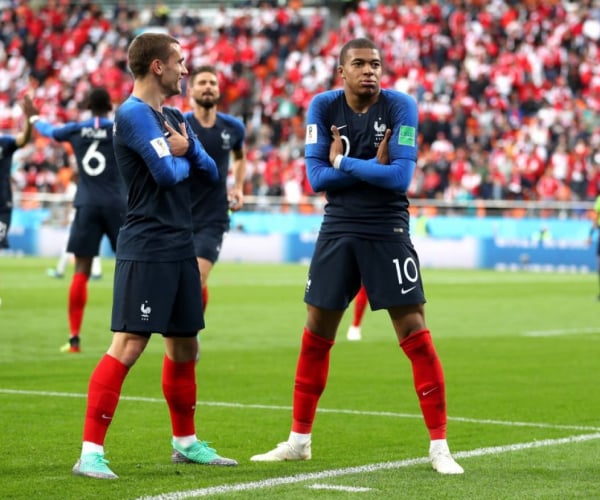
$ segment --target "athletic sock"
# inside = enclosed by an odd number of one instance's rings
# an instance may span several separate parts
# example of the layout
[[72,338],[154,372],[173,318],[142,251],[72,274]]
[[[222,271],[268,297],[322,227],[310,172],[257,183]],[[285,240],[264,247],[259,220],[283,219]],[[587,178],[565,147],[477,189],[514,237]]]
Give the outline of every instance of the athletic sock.
[[411,362],[412,366],[414,384],[426,426],[432,440],[446,439],[446,427],[447,423],[444,375],[440,361],[433,344],[429,330],[421,330],[410,335],[401,341],[400,345]]
[[201,289],[202,294],[203,312],[207,311],[206,310],[209,298],[209,295],[208,288],[205,284],[205,286],[202,286],[202,291]]
[[301,434],[310,434],[314,420],[318,401],[325,388],[329,369],[330,351],[335,342],[315,335],[306,328],[304,329],[299,357],[297,365],[293,395],[293,412],[292,431]]
[[101,359],[91,375],[88,388],[87,405],[83,436],[83,441],[103,445],[107,430],[111,422],[118,403],[123,382],[128,372],[129,368],[112,356],[106,354]]
[[368,301],[366,290],[362,285],[353,301],[355,301],[354,308],[354,313],[352,322],[352,326],[360,326]]
[[78,336],[80,332],[85,306],[87,302],[87,284],[88,278],[85,273],[75,273],[73,276],[69,292],[68,316],[71,336]]
[[197,389],[195,375],[195,360],[181,363],[174,362],[165,355],[163,360],[162,383],[163,393],[167,402],[171,418],[172,432],[173,436],[181,437],[195,435],[195,424],[194,419],[196,400],[196,393]]

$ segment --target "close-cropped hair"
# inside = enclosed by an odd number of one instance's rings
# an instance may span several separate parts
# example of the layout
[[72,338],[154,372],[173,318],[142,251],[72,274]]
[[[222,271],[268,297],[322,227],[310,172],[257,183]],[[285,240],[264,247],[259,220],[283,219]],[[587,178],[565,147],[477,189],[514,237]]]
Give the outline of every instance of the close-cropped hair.
[[216,67],[212,65],[206,64],[193,69],[190,73],[189,78],[190,82],[194,83],[193,82],[196,76],[201,73],[209,73],[218,76],[218,73]]
[[373,49],[379,51],[379,49],[375,43],[371,40],[367,38],[356,38],[346,43],[342,48],[340,52],[339,59],[339,64],[342,65],[344,64],[347,56],[348,51],[352,49]]
[[171,44],[175,43],[179,45],[179,41],[170,35],[159,33],[144,33],[134,38],[129,47],[128,54],[128,64],[134,78],[141,78],[148,74],[151,62],[157,59],[161,61],[167,61],[172,52]]

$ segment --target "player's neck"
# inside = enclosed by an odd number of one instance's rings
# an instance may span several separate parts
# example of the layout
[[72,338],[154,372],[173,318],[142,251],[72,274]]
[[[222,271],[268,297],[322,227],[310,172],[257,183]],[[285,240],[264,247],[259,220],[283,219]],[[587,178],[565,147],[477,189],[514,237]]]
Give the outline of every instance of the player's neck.
[[212,127],[216,121],[217,112],[217,108],[214,106],[210,108],[205,108],[201,106],[194,106],[193,114],[196,119],[200,124],[202,126],[206,128]]
[[163,105],[166,99],[166,95],[159,91],[155,86],[146,84],[141,81],[135,81],[132,95],[140,99],[158,112],[162,112]]
[[374,95],[366,97],[346,94],[346,103],[355,113],[362,114],[366,113],[371,106],[378,100],[379,94]]

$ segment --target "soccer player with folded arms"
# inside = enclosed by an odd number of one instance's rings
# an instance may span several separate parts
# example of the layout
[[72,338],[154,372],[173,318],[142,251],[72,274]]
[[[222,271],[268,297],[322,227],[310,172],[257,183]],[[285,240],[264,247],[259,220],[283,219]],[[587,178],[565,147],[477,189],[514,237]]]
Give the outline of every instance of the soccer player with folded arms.
[[425,299],[418,258],[409,234],[409,203],[406,193],[416,165],[418,112],[415,99],[398,91],[381,89],[382,55],[376,44],[365,38],[356,38],[344,45],[340,52],[338,72],[343,81],[343,89],[326,91],[315,96],[310,103],[307,114],[305,154],[308,177],[315,192],[325,192],[327,199],[324,216],[309,269],[304,298],[307,313],[295,375],[291,431],[287,440],[266,453],[255,455],[250,460],[260,462],[307,460],[311,458],[311,435],[318,403],[327,383],[330,354],[343,313],[363,283],[373,310],[387,309],[400,347],[412,365],[414,385],[430,440],[429,455],[433,469],[442,474],[462,474],[464,469],[452,458],[446,438],[447,417],[444,373],[425,320]]

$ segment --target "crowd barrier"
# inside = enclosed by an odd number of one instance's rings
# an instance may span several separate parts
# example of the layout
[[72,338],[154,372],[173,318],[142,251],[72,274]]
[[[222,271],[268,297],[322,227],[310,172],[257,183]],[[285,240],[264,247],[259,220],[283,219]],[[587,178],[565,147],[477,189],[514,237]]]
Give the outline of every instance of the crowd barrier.
[[[506,269],[512,270],[525,269],[548,271],[591,272],[597,268],[596,245],[596,233],[592,241],[588,240],[590,223],[588,219],[535,218],[515,219],[502,217],[436,216],[427,218],[426,224],[420,223],[417,231],[415,217],[411,231],[423,267],[437,268]],[[232,216],[232,230],[225,236],[220,261],[276,263],[281,262],[308,262],[311,258],[321,219],[321,215],[314,215],[248,212],[238,212]],[[47,213],[41,209],[33,211],[15,210],[9,236],[12,252],[25,255],[58,256],[65,246],[69,228],[43,225]],[[102,243],[101,255],[108,257],[114,256],[106,238]]]

